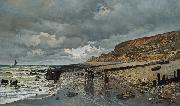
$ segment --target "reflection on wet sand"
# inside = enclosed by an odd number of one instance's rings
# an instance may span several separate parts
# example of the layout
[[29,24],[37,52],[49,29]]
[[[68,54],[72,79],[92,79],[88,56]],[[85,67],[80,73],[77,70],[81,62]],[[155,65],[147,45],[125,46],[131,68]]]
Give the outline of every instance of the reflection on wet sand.
[[[98,76],[97,73],[93,72],[94,71],[89,69],[86,71],[85,78],[84,89],[87,95],[94,96],[96,96],[103,95],[105,99],[109,100],[110,96],[111,96],[110,93],[109,80],[109,76],[107,71],[105,71],[102,73],[98,73]],[[102,84],[97,84],[97,83],[101,83]]]
[[110,93],[109,83],[109,79],[108,72],[106,70],[104,73],[104,93],[105,99],[109,100],[110,96],[111,96]]
[[86,94],[94,96],[94,72],[93,71],[89,69],[89,71],[88,69],[86,75],[85,73],[85,78],[84,89],[86,93]]

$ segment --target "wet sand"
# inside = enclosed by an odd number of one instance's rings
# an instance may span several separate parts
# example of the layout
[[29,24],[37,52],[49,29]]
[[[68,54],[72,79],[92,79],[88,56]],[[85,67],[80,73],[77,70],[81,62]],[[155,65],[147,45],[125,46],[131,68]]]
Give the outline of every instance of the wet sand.
[[[61,89],[63,90],[59,90],[58,93],[53,96],[51,96],[41,99],[27,99],[18,101],[13,103],[2,105],[3,106],[179,106],[179,104],[173,104],[169,105],[168,103],[152,104],[153,103],[149,102],[143,98],[130,99],[126,101],[122,101],[111,98],[112,99],[107,99],[106,97],[100,96],[93,97],[86,95],[80,94],[74,97],[70,98],[66,96],[66,92],[68,92],[68,90],[66,89]],[[57,97],[59,97],[58,101],[57,98]]]

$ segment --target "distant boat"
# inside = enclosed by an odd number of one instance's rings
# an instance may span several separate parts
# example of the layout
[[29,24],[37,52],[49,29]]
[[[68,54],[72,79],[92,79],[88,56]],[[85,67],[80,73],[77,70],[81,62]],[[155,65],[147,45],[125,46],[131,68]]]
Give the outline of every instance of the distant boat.
[[15,66],[16,66],[18,62],[15,60],[14,65]]

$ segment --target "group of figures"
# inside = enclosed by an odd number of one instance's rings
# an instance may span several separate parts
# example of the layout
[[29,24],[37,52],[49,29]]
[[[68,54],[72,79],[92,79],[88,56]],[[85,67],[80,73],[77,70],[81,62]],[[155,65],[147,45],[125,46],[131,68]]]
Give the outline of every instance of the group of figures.
[[[109,84],[109,79],[108,72],[107,71],[99,72],[94,72],[93,70],[89,69],[87,70],[86,71],[85,76],[85,80],[84,89],[87,94],[90,95],[94,96],[95,91],[95,87],[94,83],[96,83],[94,81],[99,79],[97,78],[101,78],[103,82],[102,81],[103,85],[101,87],[103,93],[104,91],[104,96],[108,96],[109,92],[108,94]],[[96,79],[95,80],[95,76],[96,76],[99,75]]]

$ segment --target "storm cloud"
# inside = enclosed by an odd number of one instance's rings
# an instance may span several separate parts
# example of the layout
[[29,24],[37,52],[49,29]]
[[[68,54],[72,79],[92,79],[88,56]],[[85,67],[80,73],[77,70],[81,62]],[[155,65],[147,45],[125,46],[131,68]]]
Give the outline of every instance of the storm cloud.
[[0,64],[11,64],[14,59],[16,59],[22,63],[20,64],[66,64],[79,62],[83,62],[88,58],[93,55],[98,55],[105,52],[112,50],[115,45],[125,40],[133,39],[139,37],[148,36],[169,31],[176,30],[180,28],[180,0],[108,0],[1,0],[0,3]]

